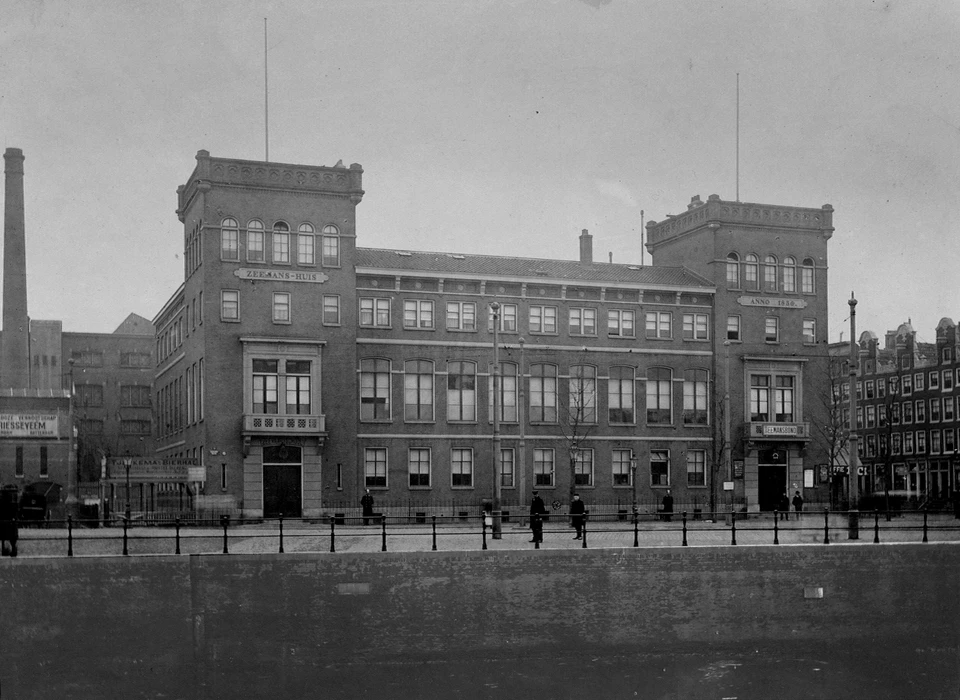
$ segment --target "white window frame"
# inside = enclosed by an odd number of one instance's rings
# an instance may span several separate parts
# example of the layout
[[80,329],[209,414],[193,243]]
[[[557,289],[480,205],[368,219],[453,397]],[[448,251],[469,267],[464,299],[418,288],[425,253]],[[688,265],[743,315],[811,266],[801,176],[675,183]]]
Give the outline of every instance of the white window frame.
[[623,309],[612,309],[608,311],[608,335],[612,337],[627,338],[634,338],[636,331],[636,315],[634,311]]
[[477,313],[476,302],[464,301],[446,301],[446,317],[445,326],[448,331],[467,332],[473,332],[477,330]]
[[[340,308],[340,295],[323,295],[322,304],[322,325],[329,326],[339,326],[341,323]],[[331,314],[335,317],[332,320],[327,316]]]
[[[222,289],[221,294],[220,313],[221,321],[228,322],[239,322],[241,318],[240,311],[240,291],[231,289]],[[231,315],[227,312],[231,308],[235,308],[235,314]],[[233,300],[228,300],[227,296],[232,296]]]
[[287,325],[292,323],[292,295],[288,292],[273,292],[272,316],[274,324],[283,324]]
[[[452,489],[474,489],[474,462],[473,449],[466,447],[452,447],[450,454],[450,476],[451,480],[450,485]],[[464,477],[469,477],[469,483],[456,483],[458,476],[460,481],[465,481]]]
[[695,341],[705,341],[709,340],[709,315],[698,313],[684,313],[682,317],[682,335],[684,340]]
[[[391,302],[390,298],[382,297],[359,297],[358,302],[359,312],[358,319],[358,323],[360,327],[391,328]],[[365,316],[369,318],[369,322],[365,322]]]
[[412,330],[434,329],[434,303],[432,300],[414,299],[404,299],[404,305],[403,328]]
[[[371,447],[364,448],[364,482],[365,488],[384,489],[389,488],[389,453],[387,447]],[[382,460],[378,458],[382,455]],[[380,473],[382,470],[382,477]]]
[[557,335],[557,315],[558,307],[554,306],[535,305],[531,305],[529,309],[529,332],[532,334]]

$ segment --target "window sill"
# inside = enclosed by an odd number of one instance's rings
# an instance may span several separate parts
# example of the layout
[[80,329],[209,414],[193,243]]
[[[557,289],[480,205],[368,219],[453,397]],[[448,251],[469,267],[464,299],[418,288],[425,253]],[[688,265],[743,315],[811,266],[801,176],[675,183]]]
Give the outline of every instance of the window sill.
[[241,319],[220,318],[221,322],[226,323],[241,323]]
[[435,332],[437,329],[434,327],[407,326],[406,325],[402,327],[404,331],[424,331]]

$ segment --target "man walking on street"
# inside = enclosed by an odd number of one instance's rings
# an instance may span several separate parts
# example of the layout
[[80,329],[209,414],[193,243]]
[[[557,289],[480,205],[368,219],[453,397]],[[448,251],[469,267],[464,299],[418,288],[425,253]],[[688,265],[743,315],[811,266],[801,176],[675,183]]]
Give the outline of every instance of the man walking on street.
[[574,494],[569,511],[572,523],[576,530],[576,536],[573,538],[578,540],[582,539],[582,534],[585,516],[585,504],[580,499],[579,494]]
[[534,490],[530,511],[530,520],[532,532],[532,538],[530,542],[535,543],[539,543],[543,541],[543,536],[542,531],[543,525],[542,518],[546,511],[545,505],[537,490]]
[[804,501],[799,491],[796,491],[792,501],[796,515],[797,520],[800,520]]
[[362,507],[363,522],[364,526],[368,525],[369,519],[374,515],[373,511],[374,499],[368,488],[361,499],[360,503]]

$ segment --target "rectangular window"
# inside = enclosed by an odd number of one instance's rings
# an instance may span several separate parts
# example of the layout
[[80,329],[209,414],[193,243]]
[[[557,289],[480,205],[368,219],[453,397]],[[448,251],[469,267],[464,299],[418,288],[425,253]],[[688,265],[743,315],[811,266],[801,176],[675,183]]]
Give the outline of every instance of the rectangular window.
[[672,314],[668,312],[646,312],[646,338],[668,339],[672,338]]
[[47,446],[40,446],[39,453],[40,458],[39,473],[40,478],[45,478],[49,477],[48,450]]
[[738,315],[731,315],[727,317],[727,340],[741,341],[741,317]]
[[914,389],[919,392],[924,390],[924,376],[922,372],[918,372],[914,374]]
[[903,434],[904,442],[904,454],[914,454],[914,432],[906,432]]
[[80,430],[81,434],[96,434],[98,435],[103,433],[103,421],[98,419],[81,419],[79,422]]
[[955,429],[945,429],[943,432],[943,450],[945,453],[952,454],[955,449]]
[[247,246],[246,253],[247,261],[252,262],[264,262],[265,258],[264,243],[264,232],[261,230],[248,230],[247,235]]
[[555,334],[557,331],[557,308],[550,306],[530,306],[529,324],[531,333],[536,333]]
[[635,336],[635,311],[614,309],[608,311],[608,334],[615,337],[632,338]]
[[423,488],[430,487],[430,456],[431,454],[429,449],[413,448],[408,450],[408,464],[409,486],[413,488]]
[[877,453],[877,436],[873,434],[866,435],[866,452],[867,456],[871,457],[875,457]]
[[361,297],[359,300],[360,306],[359,325],[366,327],[390,327],[390,299],[386,298],[369,298]]
[[291,319],[291,295],[287,293],[274,292],[273,297],[273,323],[290,323]]
[[609,371],[608,390],[608,419],[609,423],[630,424],[635,423],[634,402],[634,369],[630,367],[612,366]]
[[[517,324],[518,316],[518,308],[516,304],[507,304],[505,303],[500,305],[499,315],[500,321],[498,332],[516,332],[518,328]],[[488,317],[488,331],[492,333],[494,315],[492,310]]]
[[311,415],[311,362],[307,360],[285,360],[286,405],[285,410],[287,415]]
[[574,482],[576,486],[583,486],[588,487],[593,485],[593,450],[587,449],[579,449],[575,451],[574,462]]
[[84,407],[89,406],[98,407],[103,405],[104,399],[104,393],[103,386],[98,384],[75,384],[76,398],[78,405]]
[[336,236],[325,236],[321,237],[322,259],[322,265],[326,267],[340,267],[340,253],[339,238]]
[[360,414],[361,420],[387,420],[391,419],[390,406],[391,372],[390,361],[385,359],[362,359],[360,365]]
[[[499,404],[500,420],[506,422],[518,422],[518,396],[517,365],[512,363],[500,363],[500,393]],[[488,407],[491,423],[493,414],[494,380],[493,373],[491,368],[488,384]]]
[[928,385],[929,389],[934,390],[939,389],[939,379],[940,375],[938,370],[934,370],[929,372],[928,377]]
[[568,406],[570,423],[574,426],[589,423],[596,423],[597,419],[596,408],[596,367],[583,365],[570,367]]
[[933,454],[941,454],[941,432],[938,430],[932,430],[930,433],[930,452]]
[[552,487],[554,484],[554,449],[548,449],[534,448],[534,486]]
[[226,321],[239,321],[239,291],[235,290],[221,290],[221,320]]
[[866,428],[872,428],[876,426],[876,407],[872,405],[868,405],[866,408]]
[[221,259],[228,261],[239,261],[239,230],[232,228],[229,229],[225,228],[221,230]]
[[948,391],[952,390],[954,385],[953,378],[953,374],[952,370],[942,370],[942,391]]
[[596,309],[584,308],[571,308],[569,311],[569,333],[572,335],[584,335],[595,336],[597,331],[596,326]]
[[150,432],[150,421],[146,420],[133,420],[123,419],[120,424],[120,433],[126,435],[148,435]]
[[151,366],[151,357],[149,353],[131,352],[124,352],[120,354],[120,363],[121,367],[138,368],[145,368]]
[[669,452],[662,450],[652,450],[650,456],[650,464],[651,486],[657,486],[662,487],[669,486],[670,482],[669,475]]
[[613,485],[618,486],[627,487],[632,485],[632,450],[616,449],[612,451],[612,469]]
[[24,448],[18,445],[15,449],[15,476],[21,478],[25,476],[24,467]]
[[273,262],[281,264],[290,264],[290,233],[274,231],[272,235],[273,239]]
[[683,314],[683,340],[708,340],[708,328],[709,318],[707,314]]
[[801,292],[805,294],[814,294],[814,268],[805,265],[800,268],[801,272]]
[[869,380],[864,383],[865,398],[871,399],[875,398],[875,384],[874,380]]
[[120,405],[127,407],[149,407],[151,404],[151,387],[148,385],[122,385],[120,389]]
[[447,330],[472,331],[476,330],[476,304],[473,302],[447,302],[446,321]]
[[926,410],[925,412],[926,405],[923,400],[917,400],[915,404],[916,409],[915,413],[916,417],[916,422],[919,423],[925,422],[926,418]]
[[322,323],[325,325],[340,325],[340,297],[337,295],[324,295],[323,300]]
[[943,406],[943,420],[946,422],[953,421],[955,416],[954,409],[954,401],[953,397],[946,397],[943,401],[942,408]]
[[451,451],[451,486],[455,488],[469,488],[473,486],[473,453],[472,449],[466,448],[453,448]]
[[816,344],[816,321],[812,319],[804,319],[802,328],[803,338],[803,343],[808,344]]
[[253,375],[253,413],[260,414],[278,414],[279,361],[274,359],[253,359],[252,365]]
[[449,362],[447,366],[447,420],[453,422],[476,421],[476,364],[471,362]]
[[770,377],[763,375],[751,375],[750,402],[751,421],[756,422],[768,422],[770,418],[769,408],[770,388]]
[[706,452],[701,450],[688,450],[686,454],[687,478],[687,486],[705,486],[705,474]]
[[941,417],[941,401],[939,398],[930,399],[929,405],[930,411],[930,422],[939,422]]
[[683,388],[683,421],[684,425],[706,426],[708,422],[708,403],[707,399],[708,393],[708,375],[706,370],[685,370]]
[[432,362],[421,360],[410,360],[405,362],[404,369],[404,420],[409,421],[434,421],[434,366]]
[[672,410],[671,391],[672,377],[671,370],[664,368],[650,368],[647,373],[646,387],[647,423],[652,424],[672,424]]
[[902,392],[904,396],[912,395],[912,379],[910,375],[904,375],[902,378]]
[[774,399],[775,417],[776,422],[793,422],[794,418],[794,377],[790,376],[777,376],[775,379]]
[[513,449],[500,449],[500,472],[501,486],[505,488],[513,488],[515,485],[515,461]]
[[298,263],[302,265],[315,265],[315,238],[313,234],[298,234],[297,238],[298,248]]
[[530,389],[530,412],[529,421],[534,422],[544,422],[555,423],[557,419],[557,369],[555,365],[535,364],[531,366]]
[[900,433],[894,433],[891,437],[891,454],[896,454],[894,455],[902,454],[902,437]]
[[767,317],[765,320],[765,342],[779,342],[779,317]]
[[422,328],[431,329],[434,327],[433,314],[433,302],[428,300],[404,300],[404,317],[403,324],[405,328]]
[[365,448],[364,457],[365,488],[385,488],[387,485],[387,452],[386,448]]
[[901,413],[903,422],[905,424],[913,424],[913,404],[910,400],[902,403],[902,409]]

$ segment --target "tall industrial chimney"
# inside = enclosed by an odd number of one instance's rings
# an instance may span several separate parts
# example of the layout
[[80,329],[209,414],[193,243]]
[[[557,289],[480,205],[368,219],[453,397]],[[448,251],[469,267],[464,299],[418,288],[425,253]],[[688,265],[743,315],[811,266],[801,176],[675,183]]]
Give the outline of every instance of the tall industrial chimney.
[[29,324],[27,304],[23,170],[24,157],[21,148],[7,148],[4,154],[5,168],[5,188],[2,335],[0,342],[0,388],[29,388]]

